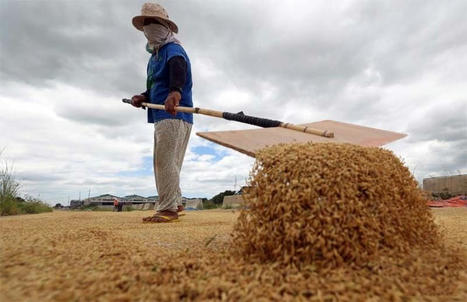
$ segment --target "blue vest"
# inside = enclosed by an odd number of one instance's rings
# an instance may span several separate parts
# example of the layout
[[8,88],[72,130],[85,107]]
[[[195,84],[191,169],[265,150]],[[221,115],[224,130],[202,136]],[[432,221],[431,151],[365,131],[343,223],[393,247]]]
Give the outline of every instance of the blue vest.
[[[187,64],[187,71],[185,84],[179,106],[189,107],[193,107],[192,98],[192,86],[191,65],[188,56],[181,45],[174,43],[168,43],[160,48],[157,54],[153,53],[148,63],[147,72],[147,90],[149,94],[150,103],[163,105],[169,93],[169,81],[168,62],[172,57],[179,56],[183,57]],[[193,122],[193,114],[189,113],[178,112],[175,116],[168,113],[164,110],[160,110],[148,108],[148,123],[155,123],[164,119],[180,119],[192,124]]]

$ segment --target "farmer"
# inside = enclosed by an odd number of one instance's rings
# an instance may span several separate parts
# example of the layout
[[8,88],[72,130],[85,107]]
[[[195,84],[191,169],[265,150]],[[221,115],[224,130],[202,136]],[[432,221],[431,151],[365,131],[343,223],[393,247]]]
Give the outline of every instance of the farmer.
[[118,209],[119,202],[118,201],[116,198],[113,199],[114,211],[117,211]]
[[118,201],[118,212],[121,212],[123,208],[124,204],[124,202],[120,201]]
[[156,110],[148,108],[148,123],[154,123],[154,148],[153,161],[156,186],[159,197],[159,204],[154,215],[143,219],[144,222],[153,222],[157,223],[170,222],[178,219],[178,212],[183,211],[180,186],[180,173],[193,122],[193,115],[189,113],[176,112],[175,106],[193,107],[192,100],[192,82],[190,61],[180,41],[175,38],[174,34],[178,32],[178,27],[169,17],[165,9],[157,3],[144,3],[142,9],[141,15],[133,18],[132,23],[138,30],[142,31],[147,39],[146,49],[151,55],[147,68],[147,92],[132,97],[132,106],[141,107],[143,102],[149,102],[155,104],[165,104],[165,110]]

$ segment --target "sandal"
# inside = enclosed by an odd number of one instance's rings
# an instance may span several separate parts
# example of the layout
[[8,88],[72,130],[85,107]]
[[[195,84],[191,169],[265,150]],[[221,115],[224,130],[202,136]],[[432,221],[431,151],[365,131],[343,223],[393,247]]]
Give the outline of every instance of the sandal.
[[159,212],[155,212],[157,213],[152,216],[143,218],[143,223],[158,223],[177,222],[178,220],[178,216],[177,212],[165,211],[161,211]]

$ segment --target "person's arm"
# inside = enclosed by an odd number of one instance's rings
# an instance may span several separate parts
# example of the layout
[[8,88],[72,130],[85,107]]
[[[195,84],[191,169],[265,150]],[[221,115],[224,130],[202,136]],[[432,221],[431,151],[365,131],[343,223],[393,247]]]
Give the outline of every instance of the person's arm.
[[175,107],[178,106],[183,92],[183,86],[185,85],[187,69],[187,64],[183,57],[179,56],[176,56],[171,58],[168,62],[169,82],[169,94],[165,102],[165,107],[166,111],[174,115],[176,114]]
[[183,87],[185,84],[186,78],[187,66],[186,62],[182,56],[176,56],[171,58],[168,62],[169,82],[169,92],[178,91],[181,95],[183,92]]

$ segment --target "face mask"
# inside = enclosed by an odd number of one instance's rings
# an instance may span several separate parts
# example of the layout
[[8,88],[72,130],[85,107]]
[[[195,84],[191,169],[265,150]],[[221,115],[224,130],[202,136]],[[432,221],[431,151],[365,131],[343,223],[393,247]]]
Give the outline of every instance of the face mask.
[[153,50],[157,50],[159,48],[166,42],[169,37],[171,33],[171,31],[164,26],[159,24],[148,24],[150,25],[143,26],[144,35],[145,35],[148,41],[149,48]]

